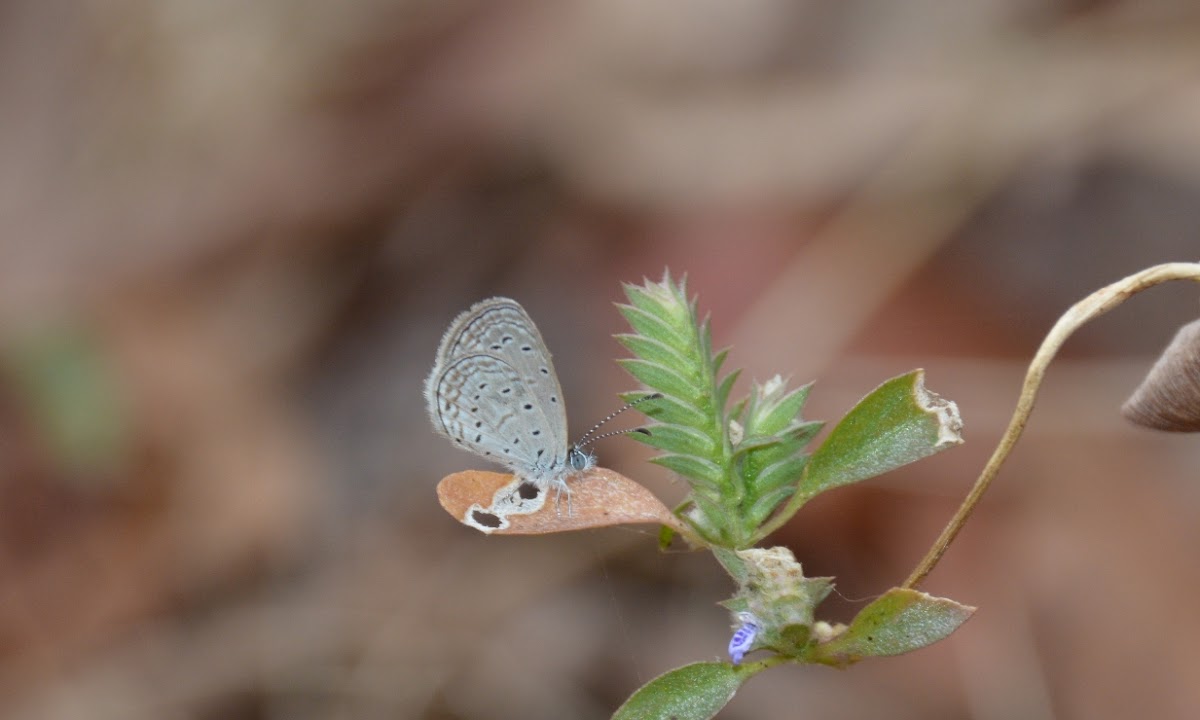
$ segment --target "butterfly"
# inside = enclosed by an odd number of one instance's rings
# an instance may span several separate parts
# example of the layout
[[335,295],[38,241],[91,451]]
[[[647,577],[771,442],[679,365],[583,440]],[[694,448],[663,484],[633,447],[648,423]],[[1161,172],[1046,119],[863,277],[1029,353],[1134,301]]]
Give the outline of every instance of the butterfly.
[[424,393],[433,428],[464,449],[505,466],[515,475],[542,490],[553,488],[569,495],[566,479],[595,467],[595,457],[580,443],[568,443],[566,414],[561,387],[542,336],[526,311],[515,300],[498,297],[480,301],[454,319],[440,342],[433,368],[425,383]]

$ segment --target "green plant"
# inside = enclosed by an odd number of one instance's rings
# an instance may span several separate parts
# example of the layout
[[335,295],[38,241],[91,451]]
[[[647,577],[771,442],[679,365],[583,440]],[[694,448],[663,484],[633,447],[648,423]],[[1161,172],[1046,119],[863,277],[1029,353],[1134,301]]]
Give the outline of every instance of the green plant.
[[[833,590],[832,578],[807,578],[787,548],[753,548],[819,493],[871,477],[961,442],[956,406],[923,389],[921,370],[886,381],[849,412],[811,454],[805,449],[824,424],[801,417],[810,386],[789,389],[780,376],[752,385],[747,396],[731,403],[730,394],[739,371],[721,374],[728,352],[713,352],[709,322],[701,318],[683,283],[666,276],[662,281],[624,287],[629,303],[618,308],[634,331],[617,338],[634,356],[619,363],[649,390],[663,396],[640,403],[637,409],[655,421],[647,433],[630,436],[663,452],[652,460],[685,478],[691,490],[675,513],[686,525],[691,543],[710,549],[739,586],[736,595],[723,603],[731,612],[735,626],[730,663],[700,663],[685,666],[649,682],[616,713],[616,718],[706,718],[719,710],[742,682],[765,668],[787,662],[845,666],[868,656],[900,654],[937,641],[957,628],[974,609],[908,589],[894,589],[866,607],[847,627],[815,620],[816,607]],[[742,664],[742,656],[757,649],[771,651],[768,659]],[[626,394],[629,401],[645,396],[645,392]]]
[[[510,476],[470,471],[447,476],[438,487],[442,505],[459,519],[486,532],[508,534],[552,532],[632,522],[661,523],[664,544],[678,534],[695,547],[709,550],[738,585],[735,595],[722,603],[731,613],[734,629],[729,648],[730,662],[696,662],[661,675],[640,688],[614,715],[615,720],[651,719],[698,720],[715,716],[747,679],[770,667],[786,663],[846,666],[868,657],[902,654],[935,643],[957,629],[975,609],[916,589],[961,529],[1023,430],[1048,363],[1072,332],[1139,291],[1172,279],[1200,280],[1200,264],[1176,263],[1150,268],[1100,290],[1072,307],[1050,332],[1032,363],[1010,426],[958,512],[907,580],[864,607],[846,626],[817,620],[816,609],[833,588],[832,578],[808,578],[787,548],[754,548],[819,493],[878,475],[962,442],[957,407],[925,389],[920,369],[885,381],[851,409],[812,452],[806,449],[823,424],[801,418],[809,385],[789,390],[779,376],[752,386],[746,398],[729,402],[738,371],[721,374],[727,352],[713,352],[708,322],[700,318],[682,283],[670,279],[624,287],[629,303],[619,307],[633,332],[617,336],[634,357],[619,361],[646,389],[625,396],[655,422],[634,438],[663,452],[653,460],[684,478],[690,487],[686,499],[671,512],[636,482],[601,467],[573,486],[574,512],[565,514],[539,503],[515,511],[504,505],[503,528],[480,527],[470,516],[480,508],[497,513],[499,498],[510,498],[522,480]],[[758,661],[743,662],[744,655],[758,650],[770,653]],[[1199,352],[1189,346],[1187,361],[1194,365]]]

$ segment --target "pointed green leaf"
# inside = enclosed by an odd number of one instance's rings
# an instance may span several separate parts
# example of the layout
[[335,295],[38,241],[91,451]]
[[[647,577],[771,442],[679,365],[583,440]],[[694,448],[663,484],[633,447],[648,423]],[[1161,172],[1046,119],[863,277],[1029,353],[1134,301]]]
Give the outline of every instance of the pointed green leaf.
[[698,662],[668,672],[652,680],[633,694],[612,717],[612,720],[706,720],[713,717],[731,700],[742,683],[762,669],[762,664],[748,663],[736,666],[725,662]]
[[681,517],[688,521],[705,537],[717,545],[722,546],[728,543],[728,537],[726,511],[720,506],[716,500],[708,496],[703,485],[693,486],[693,491],[690,497],[693,507],[690,511]]
[[681,335],[679,331],[668,324],[663,320],[640,309],[629,305],[617,305],[618,309],[633,329],[639,334],[656,340],[668,346],[685,353],[690,352],[691,344],[686,335]]
[[[700,325],[701,331],[700,335],[701,349],[704,357],[709,358],[713,357],[710,316],[706,316]],[[696,309],[696,302],[691,302],[692,317],[695,317]]]
[[808,396],[811,384],[799,388],[778,399],[768,403],[764,403],[758,410],[752,424],[755,432],[763,434],[772,434],[780,432],[790,424],[797,416],[801,410]]
[[669,425],[657,424],[648,429],[651,434],[633,433],[628,436],[649,446],[673,453],[703,457],[709,457],[716,451],[717,445],[715,441],[700,431],[683,425]]
[[676,288],[675,292],[681,297],[686,298],[687,292],[687,275],[685,272],[677,282],[673,282],[670,275],[669,269],[666,269],[661,283],[663,286]]
[[[712,420],[709,416],[697,407],[686,404],[675,398],[668,396],[664,396],[643,402],[637,406],[638,411],[647,416],[662,423],[684,425],[704,430],[710,427]],[[643,392],[624,393],[620,396],[627,402],[646,396],[644,391]]]
[[712,365],[714,376],[718,375],[726,360],[730,349],[726,348],[716,353],[713,357]]
[[721,380],[716,393],[716,408],[722,408],[726,407],[730,393],[733,387],[741,373],[740,369],[731,372]]
[[672,299],[667,293],[651,293],[646,286],[626,285],[624,289],[627,297],[632,305],[655,316],[666,319],[676,314],[668,304],[673,304]]
[[625,285],[624,289],[628,298],[633,305],[653,315],[658,316],[673,326],[689,328],[695,324],[692,315],[694,311],[687,301],[686,294],[682,287],[675,287],[668,278],[661,283],[647,283],[641,286]]
[[767,490],[757,498],[746,513],[752,527],[757,527],[771,514],[780,503],[792,495],[796,489],[792,486],[788,485]]
[[619,334],[614,336],[619,342],[636,355],[640,359],[678,370],[686,374],[699,373],[700,369],[692,360],[677,350],[657,340],[642,335],[630,334]]
[[722,469],[715,464],[706,460],[692,456],[684,455],[667,455],[654,458],[650,462],[660,465],[688,478],[701,481],[715,488],[724,485],[724,475]]
[[747,581],[750,571],[745,560],[735,551],[727,548],[717,547],[712,549],[714,556],[722,566],[730,575],[738,585],[744,585]]
[[780,460],[764,468],[755,477],[750,479],[756,491],[762,493],[786,486],[794,488],[795,483],[801,475],[810,457],[803,455],[794,455]]
[[869,656],[899,655],[933,644],[949,635],[971,616],[975,609],[944,598],[939,598],[911,589],[893,588],[859,612],[848,628],[829,641],[814,646],[809,657],[811,661],[837,666],[845,666]]
[[825,423],[822,421],[806,421],[788,428],[783,434],[802,445],[806,445],[823,428]]
[[749,599],[745,597],[735,597],[720,601],[717,604],[735,613],[742,613],[751,612]]
[[628,358],[617,361],[620,366],[636,379],[648,387],[691,404],[696,404],[703,397],[705,389],[697,379],[689,378],[670,368],[635,358]]
[[777,436],[771,435],[754,435],[756,436],[745,437],[734,447],[734,456],[735,458],[753,451],[758,451],[781,443],[783,440]]
[[794,441],[777,438],[777,442],[761,446],[748,455],[745,462],[746,469],[744,474],[748,477],[757,476],[765,467],[793,456],[803,449],[802,445]]
[[799,497],[808,498],[826,490],[875,476],[960,443],[961,420],[955,403],[943,399],[923,387],[923,370],[917,370],[885,382],[869,394],[842,419],[811,458],[801,485]]

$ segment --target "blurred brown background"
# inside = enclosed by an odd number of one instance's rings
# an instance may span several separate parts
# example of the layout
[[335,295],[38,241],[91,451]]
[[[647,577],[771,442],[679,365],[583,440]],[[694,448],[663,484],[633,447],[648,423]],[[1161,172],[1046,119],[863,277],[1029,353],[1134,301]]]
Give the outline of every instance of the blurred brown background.
[[[836,574],[840,593],[823,606],[828,619],[845,620],[872,595],[902,580],[951,514],[1007,422],[1027,360],[1059,312],[1091,290],[1155,262],[1196,259],[1200,236],[1200,9],[1184,1],[890,3],[877,0],[475,2],[142,0],[71,3],[13,0],[0,7],[0,717],[26,719],[604,718],[638,685],[670,667],[724,655],[730,583],[707,554],[658,554],[650,528],[531,538],[483,538],[439,510],[433,488],[442,474],[482,464],[432,434],[419,391],[445,324],[477,298],[504,293],[525,304],[554,352],[576,433],[611,410],[632,382],[616,368],[619,282],[683,272],[746,376],[818,380],[805,415],[833,421],[885,377],[925,366],[930,388],[960,403],[968,445],[813,503],[780,535],[812,574]],[[754,679],[721,718],[1191,718],[1200,716],[1200,562],[1200,443],[1131,428],[1115,412],[1177,326],[1197,316],[1196,289],[1179,285],[1143,294],[1073,338],[1052,371],[1026,436],[981,510],[925,586],[981,609],[951,640],[904,658],[869,661],[847,672],[787,666]],[[632,441],[606,440],[600,458],[673,501],[682,491]]]

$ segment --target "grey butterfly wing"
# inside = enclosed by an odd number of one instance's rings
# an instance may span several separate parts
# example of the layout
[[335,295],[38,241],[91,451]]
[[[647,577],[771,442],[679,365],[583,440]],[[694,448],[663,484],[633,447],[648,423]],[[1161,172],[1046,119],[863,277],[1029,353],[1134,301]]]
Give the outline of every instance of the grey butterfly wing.
[[544,422],[544,416],[518,371],[503,360],[488,354],[474,354],[457,358],[443,369],[434,387],[434,392],[438,405],[435,427],[460,445],[482,456],[504,464],[517,473],[535,480],[546,480],[565,465],[566,447],[558,442]]
[[[508,298],[493,298],[476,304],[453,320],[441,342],[434,367],[426,383],[425,393],[430,416],[436,429],[482,455],[504,461],[504,457],[513,457],[515,462],[535,463],[541,468],[561,468],[565,458],[567,443],[566,417],[559,384],[547,349],[534,323],[519,304]],[[547,439],[541,458],[534,452],[515,456],[513,448],[490,442],[488,432],[470,432],[475,422],[483,422],[476,430],[490,429],[511,444],[514,429],[523,429],[528,438]],[[472,372],[484,372],[492,381],[480,393],[461,389]],[[445,397],[451,397],[450,410],[446,409]],[[456,434],[460,422],[464,431]],[[480,402],[472,402],[478,393]]]

